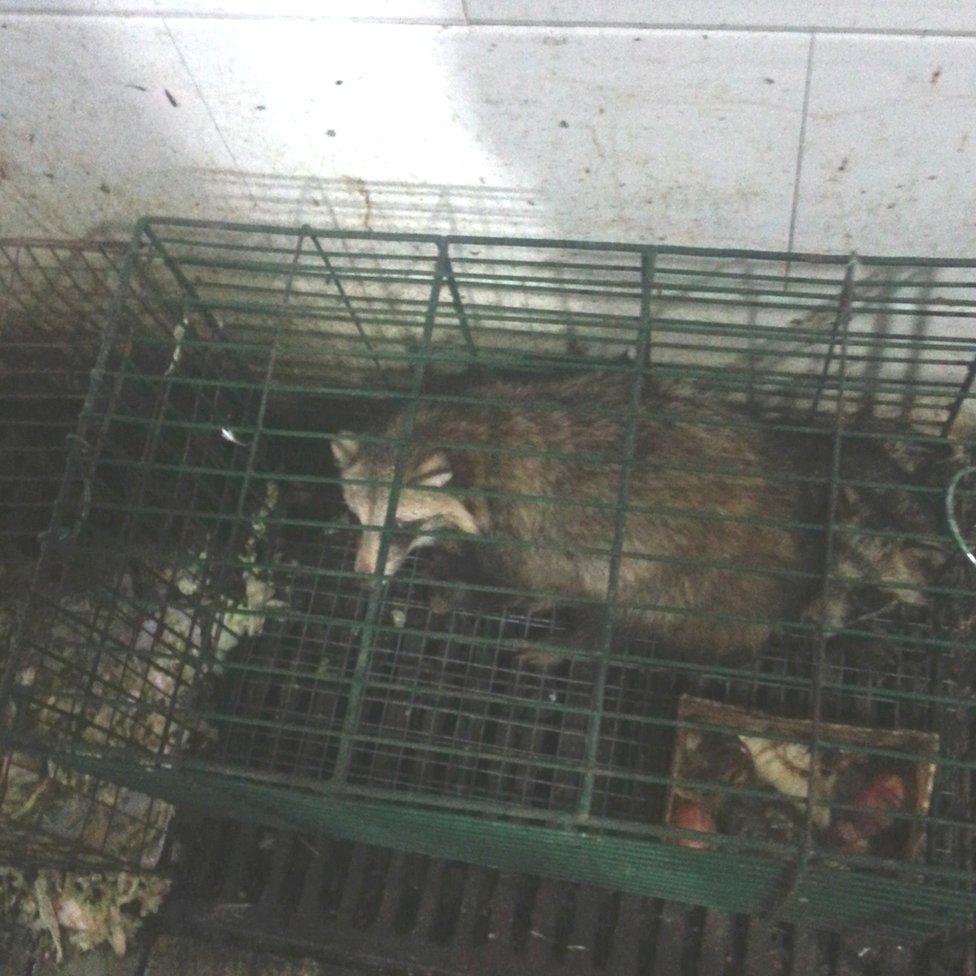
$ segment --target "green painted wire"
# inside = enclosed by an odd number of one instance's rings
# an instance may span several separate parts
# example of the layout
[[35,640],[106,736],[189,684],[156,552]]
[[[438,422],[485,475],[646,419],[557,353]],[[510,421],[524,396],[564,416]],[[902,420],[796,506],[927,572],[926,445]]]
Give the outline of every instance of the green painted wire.
[[950,532],[958,547],[971,563],[976,567],[976,555],[965,539],[954,513],[955,503],[955,494],[958,483],[967,476],[976,473],[976,466],[969,466],[961,469],[950,479],[946,492],[946,505],[947,519]]

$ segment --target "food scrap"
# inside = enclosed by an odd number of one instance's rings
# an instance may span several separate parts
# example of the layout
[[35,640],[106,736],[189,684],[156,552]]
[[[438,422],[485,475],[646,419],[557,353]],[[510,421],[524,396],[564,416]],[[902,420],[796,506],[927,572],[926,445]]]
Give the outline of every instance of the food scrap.
[[851,853],[863,853],[868,851],[872,839],[893,826],[894,820],[893,814],[904,809],[907,799],[904,781],[899,777],[889,774],[875,777],[864,786],[853,799],[854,812],[845,813],[837,818],[830,828],[830,839],[838,848]]
[[[714,817],[704,802],[695,801],[681,796],[675,798],[672,810],[671,823],[676,827],[705,834],[715,833],[716,826]],[[709,849],[710,845],[706,841],[684,837],[677,840],[678,845],[694,849]]]
[[[678,709],[679,725],[672,765],[673,786],[668,800],[666,824],[686,830],[795,845],[805,838],[808,809],[816,843],[824,850],[910,860],[922,844],[919,820],[925,815],[931,795],[939,737],[927,733],[872,729],[821,723],[819,748],[813,752],[811,722],[799,719],[783,719],[684,695]],[[676,845],[706,850],[714,845],[685,836],[675,836]]]

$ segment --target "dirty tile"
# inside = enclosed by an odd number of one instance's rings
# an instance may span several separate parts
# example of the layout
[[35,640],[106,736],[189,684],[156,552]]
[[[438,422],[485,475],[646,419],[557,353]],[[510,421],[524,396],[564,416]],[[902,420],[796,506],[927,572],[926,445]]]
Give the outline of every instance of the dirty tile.
[[152,944],[142,976],[181,976],[190,972],[195,976],[346,976],[351,970],[324,964],[310,958],[292,958],[224,946],[215,946],[198,939],[189,939],[170,936],[159,936]]
[[857,249],[864,253],[897,253],[972,256],[976,235],[976,41],[969,39],[910,39],[851,37],[821,37],[816,42],[797,214],[795,245],[802,249]]
[[175,976],[192,972],[196,976],[251,976],[259,972],[256,954],[243,949],[229,948],[225,946],[216,949],[201,941],[164,936],[154,941],[145,969],[145,976]]
[[0,151],[0,234],[7,236],[38,235],[43,236],[57,236],[62,233],[56,212],[53,205],[49,208],[39,204],[37,200],[30,199],[34,194],[24,187],[16,185],[10,178],[12,172],[4,154]]
[[829,3],[810,3],[806,0],[635,0],[467,0],[467,12],[472,23],[593,24],[624,24],[636,26],[689,26],[719,29],[724,27],[747,28],[866,30],[893,30],[911,32],[976,31],[976,8],[953,0],[887,0],[883,4],[872,0],[839,0]]
[[21,204],[18,213],[2,213],[4,233],[50,233],[76,236],[95,230],[122,230],[147,211],[200,214],[209,210],[193,175],[198,170],[227,165],[229,158],[162,24],[154,21],[47,17],[12,17],[2,22],[0,70],[0,164],[5,175],[3,196],[14,196]]
[[237,170],[209,173],[213,198],[234,209],[244,193],[252,193],[263,216],[360,227],[527,233],[615,239],[785,247],[792,194],[808,41],[791,35],[667,33],[637,35],[625,30],[539,31],[303,23],[205,22],[187,20],[170,24],[174,37],[238,163]]

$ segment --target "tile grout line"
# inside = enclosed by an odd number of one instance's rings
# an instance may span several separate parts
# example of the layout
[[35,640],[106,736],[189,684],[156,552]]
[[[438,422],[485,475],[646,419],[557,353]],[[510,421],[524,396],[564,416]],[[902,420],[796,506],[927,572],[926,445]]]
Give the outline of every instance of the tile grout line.
[[[618,29],[624,31],[669,32],[701,32],[739,34],[783,34],[806,35],[812,34],[925,38],[976,38],[976,25],[968,28],[919,28],[892,26],[864,27],[824,24],[799,23],[795,24],[731,23],[716,21],[691,22],[679,21],[624,21],[604,20],[584,21],[562,20],[542,21],[476,17],[469,20],[469,26],[489,28],[498,27],[525,28],[533,31],[551,29],[580,30],[599,30]],[[380,22],[363,20],[359,22]]]
[[[161,21],[178,57],[186,72],[196,93],[202,104],[223,146],[235,168],[240,171],[241,167],[229,143],[215,117],[208,102],[173,33],[166,17],[162,16]],[[252,185],[248,180],[245,184],[248,196],[253,206],[257,207],[257,202]]]
[[94,19],[160,19],[198,21],[303,21],[363,25],[493,28],[522,28],[533,31],[554,29],[584,32],[588,30],[609,30],[657,32],[701,32],[743,34],[759,33],[804,35],[813,33],[825,35],[939,39],[976,39],[976,26],[969,28],[855,27],[824,24],[734,24],[718,22],[656,22],[597,20],[587,22],[567,20],[540,21],[471,17],[466,0],[462,0],[463,18],[385,17],[360,17],[322,14],[288,13],[242,14],[221,12],[169,11],[125,9],[117,11],[84,10],[68,7],[38,9],[30,6],[13,6],[0,10],[1,16],[50,18],[63,17]]
[[800,188],[811,89],[816,40],[817,36],[816,32],[811,32],[809,41],[803,99],[797,149],[793,191],[788,232],[787,251],[793,250],[799,203]]

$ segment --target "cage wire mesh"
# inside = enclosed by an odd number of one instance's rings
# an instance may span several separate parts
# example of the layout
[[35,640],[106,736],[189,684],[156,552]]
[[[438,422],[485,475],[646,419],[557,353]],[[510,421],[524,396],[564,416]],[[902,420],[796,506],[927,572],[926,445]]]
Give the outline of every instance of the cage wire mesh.
[[[969,917],[973,901],[973,638],[971,442],[963,430],[973,377],[973,263],[331,231],[153,219],[140,222],[42,556],[51,581],[25,616],[3,687],[12,747],[162,798],[265,824],[318,829],[379,844],[733,910],[930,934]],[[96,618],[70,613],[61,598],[76,567],[99,566]],[[53,675],[70,677],[71,696],[45,694]]]
[[0,537],[5,545],[36,547],[38,535],[48,526],[67,454],[67,436],[75,431],[98,346],[102,321],[124,249],[121,245],[74,243],[28,239],[0,239],[0,320],[3,387],[0,391],[0,408],[3,503]]
[[[34,625],[47,614],[47,599],[58,603],[58,616],[49,617],[46,702],[53,709],[74,695],[74,673],[60,671],[53,659],[64,652],[70,633],[61,615],[69,615],[80,625],[91,626],[95,613],[90,584],[98,572],[77,562],[65,572],[56,555],[48,560],[48,575],[34,575],[42,542],[51,520],[102,337],[110,301],[116,290],[126,250],[125,243],[0,238],[0,603],[0,662],[7,663],[8,647],[32,583],[36,589]],[[166,805],[146,797],[137,798],[120,787],[15,749],[6,740],[0,750],[0,865],[29,865],[33,868],[134,863],[156,857],[163,832],[160,826],[169,816]],[[31,685],[38,672],[30,662],[12,677],[23,689]],[[0,881],[0,900],[21,888],[9,875]],[[127,829],[119,804],[130,803],[138,829]],[[3,725],[14,721],[17,704],[7,699],[3,706]]]

